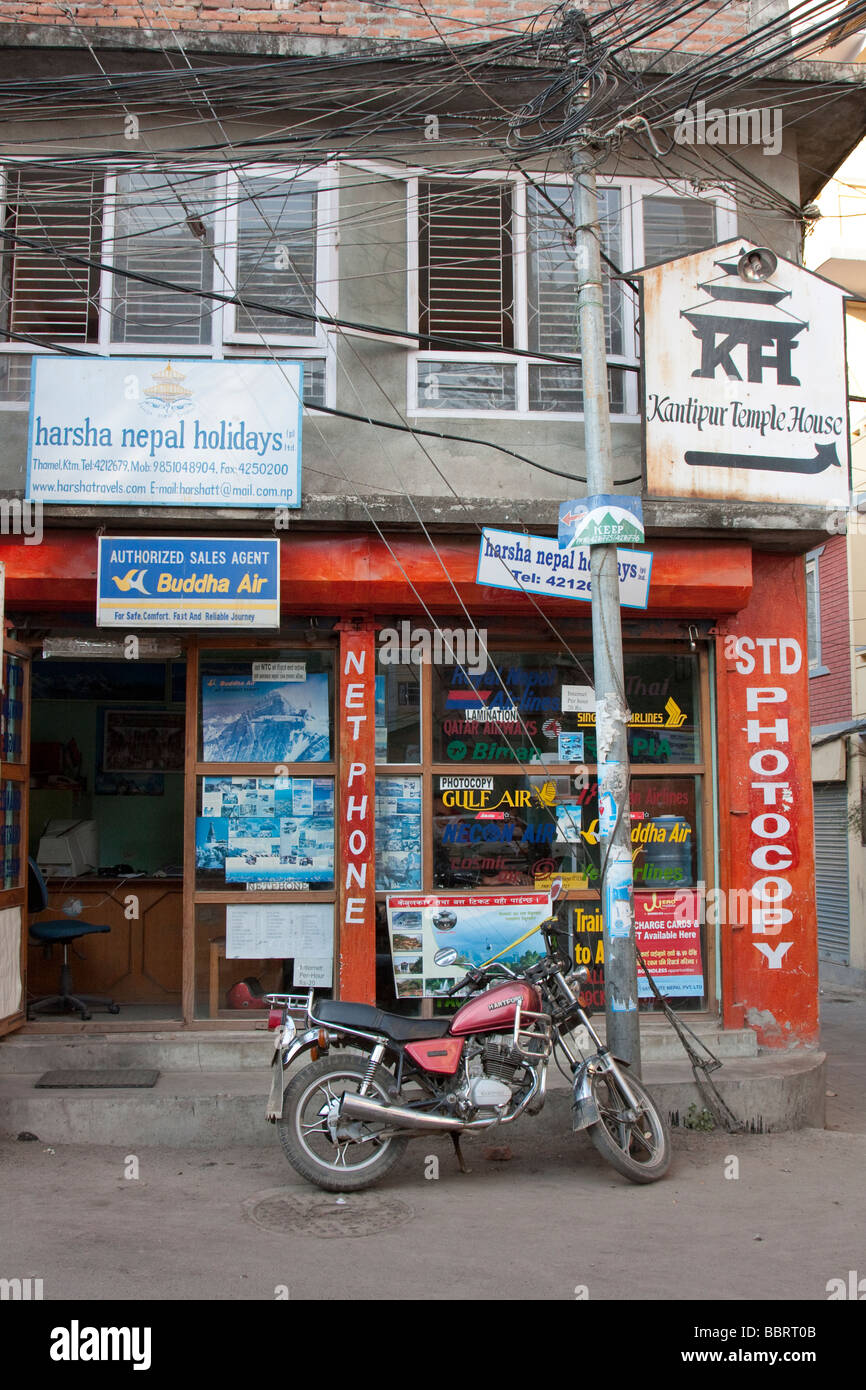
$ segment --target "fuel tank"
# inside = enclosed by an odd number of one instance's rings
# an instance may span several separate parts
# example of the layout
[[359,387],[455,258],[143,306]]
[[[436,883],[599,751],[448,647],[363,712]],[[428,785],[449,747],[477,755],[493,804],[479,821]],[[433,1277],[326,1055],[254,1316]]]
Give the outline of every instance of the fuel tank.
[[510,1031],[513,1027],[516,1007],[532,1012],[541,1012],[541,1000],[538,991],[528,983],[515,981],[499,984],[470,1000],[459,1009],[452,1020],[449,1033],[455,1036],[463,1036],[485,1031],[498,1032]]

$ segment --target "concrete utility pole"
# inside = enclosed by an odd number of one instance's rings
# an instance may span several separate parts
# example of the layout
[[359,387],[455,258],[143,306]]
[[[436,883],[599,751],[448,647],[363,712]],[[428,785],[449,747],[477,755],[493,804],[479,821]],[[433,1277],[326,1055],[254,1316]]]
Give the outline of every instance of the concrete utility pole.
[[[601,883],[607,1042],[612,1051],[630,1063],[639,1077],[641,1068],[635,940],[627,727],[629,716],[624,683],[617,550],[615,543],[591,546],[592,620],[596,720],[600,854],[603,871]],[[572,149],[571,162],[575,183],[577,229],[575,255],[578,277],[580,340],[583,382],[587,494],[610,494],[614,492],[601,260],[601,235],[596,180],[587,151]]]

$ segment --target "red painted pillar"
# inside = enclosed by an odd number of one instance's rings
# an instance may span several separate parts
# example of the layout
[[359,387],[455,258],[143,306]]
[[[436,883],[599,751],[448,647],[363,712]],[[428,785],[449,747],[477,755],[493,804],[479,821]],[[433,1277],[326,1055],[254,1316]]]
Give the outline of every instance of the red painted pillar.
[[[725,1027],[753,1026],[762,1046],[786,1048],[815,1043],[818,1035],[818,974],[805,587],[803,557],[756,553],[753,558],[754,587],[746,607],[720,627],[717,642],[721,876],[727,913],[717,913],[722,940],[723,1010]],[[730,890],[747,890],[747,911],[737,914]]]
[[341,999],[375,1004],[375,631],[372,623],[359,619],[340,623],[338,712],[339,732],[339,812],[340,848],[338,894],[339,950],[340,962],[339,987]]

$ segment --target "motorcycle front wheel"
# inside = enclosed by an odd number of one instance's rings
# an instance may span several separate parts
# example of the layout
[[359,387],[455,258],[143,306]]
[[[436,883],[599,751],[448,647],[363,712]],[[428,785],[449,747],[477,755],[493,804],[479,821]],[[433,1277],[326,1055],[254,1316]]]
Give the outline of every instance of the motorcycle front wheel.
[[629,1118],[631,1106],[614,1072],[595,1072],[591,1084],[592,1094],[599,1111],[600,1119],[587,1130],[595,1148],[616,1170],[634,1183],[645,1184],[659,1180],[667,1171],[671,1158],[671,1144],[668,1124],[643,1086],[629,1074],[628,1084],[642,1104],[636,1118]]
[[[339,1100],[345,1092],[358,1092],[368,1065],[364,1057],[351,1055],[346,1057],[328,1056],[311,1063],[293,1078],[285,1090],[282,1117],[278,1122],[280,1142],[288,1161],[301,1176],[323,1189],[343,1192],[363,1189],[382,1178],[402,1156],[408,1143],[408,1137],[380,1137],[385,1125],[361,1120],[337,1120]],[[370,1098],[389,1102],[393,1079],[383,1067],[375,1071],[367,1093]]]

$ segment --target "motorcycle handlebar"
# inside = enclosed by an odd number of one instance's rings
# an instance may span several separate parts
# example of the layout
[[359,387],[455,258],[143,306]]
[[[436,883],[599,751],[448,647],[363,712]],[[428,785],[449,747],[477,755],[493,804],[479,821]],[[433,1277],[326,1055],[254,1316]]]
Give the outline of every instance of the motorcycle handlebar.
[[484,977],[483,972],[474,971],[470,971],[462,980],[458,980],[450,989],[445,992],[445,997],[451,997],[463,990],[468,986],[474,985],[483,981]]

